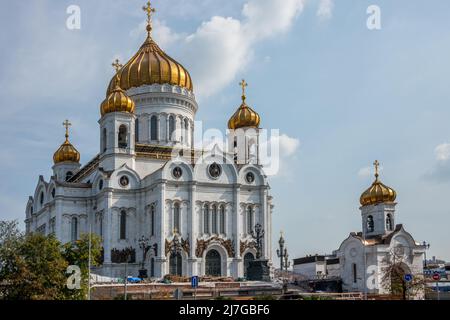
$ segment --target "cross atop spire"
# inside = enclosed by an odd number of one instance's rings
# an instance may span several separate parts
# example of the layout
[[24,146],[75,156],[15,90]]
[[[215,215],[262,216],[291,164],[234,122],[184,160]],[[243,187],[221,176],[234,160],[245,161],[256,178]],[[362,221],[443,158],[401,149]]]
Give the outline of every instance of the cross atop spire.
[[378,160],[375,160],[373,164],[375,168],[375,176],[377,180],[379,176],[379,170],[380,164]]
[[70,121],[66,119],[63,123],[64,128],[65,126],[66,131],[65,135],[66,141],[68,141],[69,135],[69,128],[72,124],[69,122]]
[[143,6],[143,11],[145,11],[147,15],[147,26],[146,28],[149,36],[151,35],[152,27],[152,14],[156,12],[156,9],[151,5],[151,1],[148,1],[146,6]]
[[245,92],[246,88],[248,85],[248,83],[244,80],[246,79],[242,79],[242,81],[238,84],[241,86],[242,90],[242,100],[245,104],[246,97]]
[[114,67],[116,71],[117,74],[123,66],[122,63],[121,65],[119,59],[116,59],[112,64],[113,68]]

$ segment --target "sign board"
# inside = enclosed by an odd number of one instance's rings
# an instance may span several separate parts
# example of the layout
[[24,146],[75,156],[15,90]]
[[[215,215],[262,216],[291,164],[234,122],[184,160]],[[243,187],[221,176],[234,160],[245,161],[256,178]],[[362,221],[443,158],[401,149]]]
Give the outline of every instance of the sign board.
[[404,277],[405,282],[411,282],[413,279],[413,275],[411,274],[405,274]]
[[442,278],[441,277],[439,273],[434,273],[433,276],[433,280],[438,281]]
[[194,289],[198,288],[199,282],[199,277],[197,276],[193,276],[191,279],[191,287]]

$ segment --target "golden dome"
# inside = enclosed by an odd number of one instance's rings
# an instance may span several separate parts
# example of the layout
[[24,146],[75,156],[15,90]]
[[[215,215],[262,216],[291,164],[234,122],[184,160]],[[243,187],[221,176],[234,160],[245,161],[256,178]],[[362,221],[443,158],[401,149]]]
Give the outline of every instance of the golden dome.
[[229,129],[233,130],[245,127],[251,127],[258,128],[261,120],[259,114],[247,105],[246,102],[245,88],[248,84],[243,79],[240,84],[242,87],[242,104],[229,120],[228,125]]
[[[116,73],[115,82],[115,87],[112,92],[108,94],[107,98],[102,102],[100,107],[101,111],[101,115],[103,116],[108,113],[117,112],[123,112],[134,113],[135,108],[135,104],[134,102],[119,85],[120,79]],[[116,61],[116,65],[119,65],[117,59]]]
[[[145,85],[160,84],[165,84],[176,85],[187,89],[193,92],[193,84],[189,72],[179,63],[162,51],[159,47],[153,40],[151,36],[152,27],[151,20],[151,14],[156,11],[151,7],[150,1],[147,6],[142,9],[147,12],[147,30],[148,34],[147,38],[139,50],[125,65],[119,72],[120,82],[120,87],[124,90]],[[113,78],[108,86],[107,94],[114,90],[115,86],[115,79]]]
[[73,162],[78,163],[80,160],[80,154],[77,150],[69,141],[68,127],[71,125],[67,119],[63,124],[66,128],[65,142],[64,142],[54,154],[53,159],[55,164],[61,163],[64,162]]
[[374,161],[375,169],[375,180],[372,184],[367,190],[363,192],[360,198],[360,202],[362,206],[372,205],[382,203],[391,203],[395,201],[396,197],[396,191],[393,189],[383,184],[378,178],[379,176],[378,171],[379,161]]

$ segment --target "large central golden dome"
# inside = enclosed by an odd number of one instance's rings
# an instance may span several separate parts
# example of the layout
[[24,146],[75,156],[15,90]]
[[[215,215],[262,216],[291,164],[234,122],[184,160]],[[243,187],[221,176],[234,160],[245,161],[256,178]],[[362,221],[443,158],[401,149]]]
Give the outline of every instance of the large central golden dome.
[[[147,38],[139,50],[123,67],[119,72],[120,82],[120,87],[124,90],[145,85],[160,84],[165,84],[176,85],[187,89],[193,92],[193,84],[189,72],[179,63],[162,51],[158,45],[154,41],[149,33]],[[115,76],[110,82],[107,92],[108,96],[115,88]]]

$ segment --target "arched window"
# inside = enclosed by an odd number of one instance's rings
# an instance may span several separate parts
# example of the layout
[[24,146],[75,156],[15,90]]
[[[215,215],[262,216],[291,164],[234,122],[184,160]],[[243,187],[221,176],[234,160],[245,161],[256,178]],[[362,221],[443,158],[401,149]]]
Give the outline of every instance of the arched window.
[[367,232],[369,233],[374,231],[374,220],[372,215],[369,215],[367,218]]
[[251,206],[250,205],[247,209],[247,233],[249,234],[253,231],[254,223],[254,217],[253,210]]
[[180,205],[177,203],[175,203],[174,206],[174,230],[175,228],[177,232],[180,233],[181,228],[180,221]]
[[187,145],[189,141],[189,123],[188,119],[184,119],[184,126],[183,130],[184,134],[184,141]]
[[42,206],[44,203],[44,194],[42,191],[40,194],[40,205]]
[[151,236],[154,236],[155,234],[155,207],[156,206],[152,205],[150,211],[150,215],[151,231],[150,229],[151,233]]
[[118,147],[121,148],[126,148],[128,147],[127,128],[125,125],[121,125],[119,128],[118,137]]
[[104,128],[102,134],[102,140],[103,148],[103,152],[106,152],[107,150],[107,130],[108,129]]
[[74,242],[78,239],[78,219],[75,217],[73,217],[71,221],[71,241]]
[[126,231],[127,215],[125,211],[122,211],[120,214],[120,238],[121,240],[125,240],[126,238]]
[[32,205],[30,208],[30,214],[32,215],[34,211],[34,209]]
[[135,122],[135,141],[138,142],[139,140],[139,119],[136,119]]
[[213,234],[217,234],[217,209],[216,205],[213,205],[212,208],[212,232]]
[[151,140],[154,141],[158,140],[158,131],[157,124],[158,120],[157,119],[157,115],[156,117],[155,115],[151,117],[150,125],[151,127]]
[[169,119],[169,141],[173,141],[175,137],[172,135],[174,135],[175,127],[175,120],[173,116],[170,116]]
[[209,209],[207,205],[205,205],[203,209],[203,218],[204,222],[203,229],[205,234],[208,234],[209,232]]
[[393,225],[392,216],[391,214],[387,214],[386,221],[386,228],[388,231],[392,231],[393,229]]
[[99,216],[99,234],[102,239],[103,237],[103,216],[101,213]]
[[51,192],[52,197],[54,200],[56,193],[56,191],[54,187]]
[[73,172],[69,171],[66,173],[66,181],[69,181],[73,176]]
[[357,266],[354,262],[352,265],[353,282],[353,283],[357,283]]
[[225,207],[222,205],[220,208],[219,213],[220,211],[219,225],[220,223],[219,231],[221,234],[225,234],[225,226],[226,222],[225,217]]
[[244,277],[247,277],[248,272],[248,268],[252,260],[253,261],[255,259],[253,254],[250,252],[249,252],[245,254],[244,259]]

